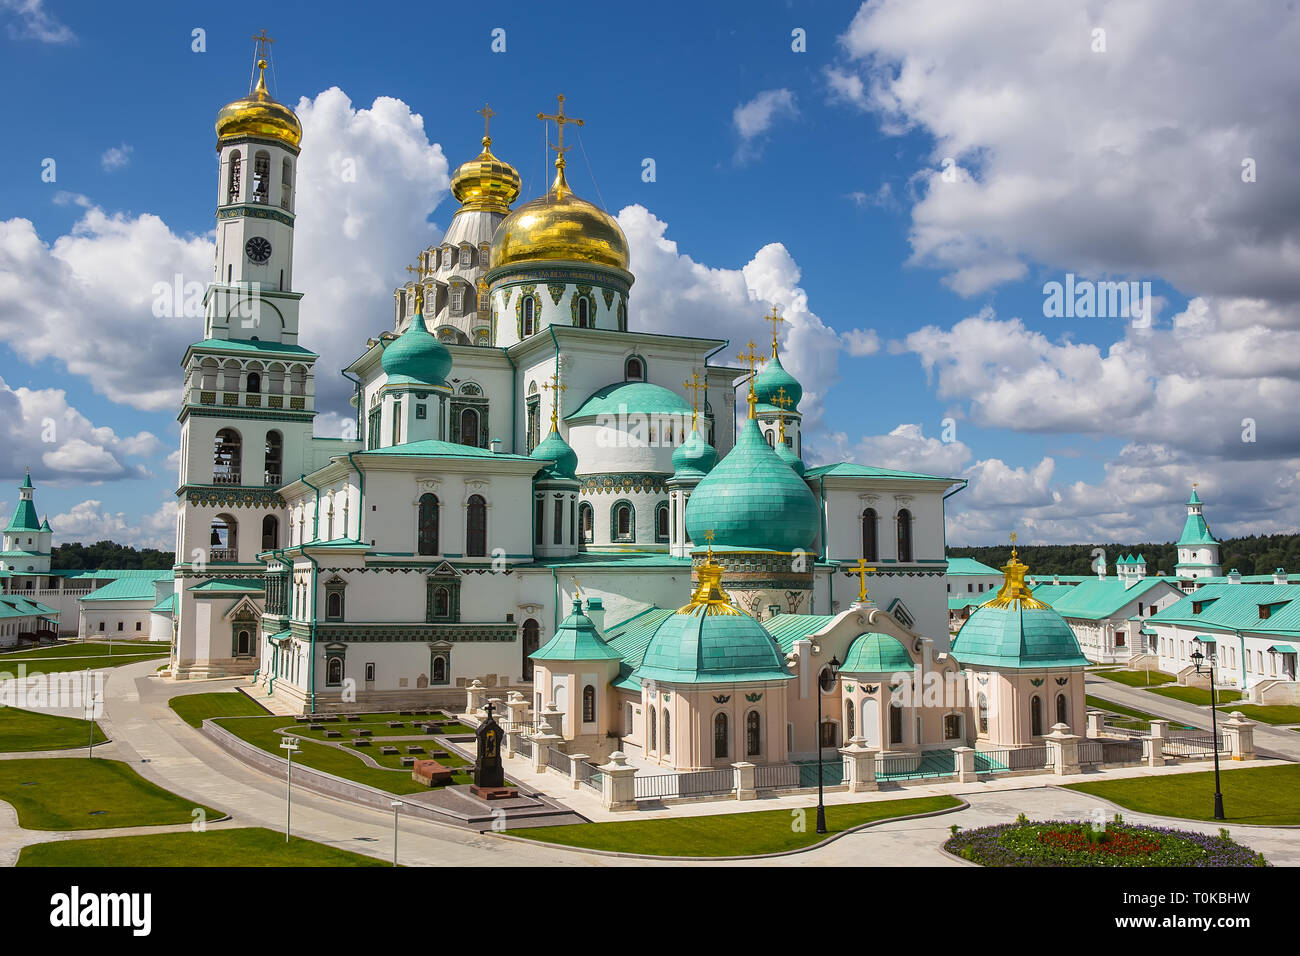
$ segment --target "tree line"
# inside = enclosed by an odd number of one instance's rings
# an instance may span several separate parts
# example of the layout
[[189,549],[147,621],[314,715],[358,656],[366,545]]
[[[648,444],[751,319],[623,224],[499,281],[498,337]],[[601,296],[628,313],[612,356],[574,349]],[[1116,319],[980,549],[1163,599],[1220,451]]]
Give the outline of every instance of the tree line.
[[78,542],[60,544],[51,550],[51,570],[94,570],[103,569],[126,570],[170,570],[174,564],[174,553],[150,548],[138,549],[107,540],[103,540],[87,546]]

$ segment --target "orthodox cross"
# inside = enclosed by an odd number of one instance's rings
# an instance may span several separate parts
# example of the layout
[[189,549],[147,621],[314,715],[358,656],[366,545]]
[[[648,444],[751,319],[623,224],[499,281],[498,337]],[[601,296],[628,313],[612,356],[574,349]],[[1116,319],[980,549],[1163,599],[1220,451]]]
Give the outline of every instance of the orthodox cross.
[[580,581],[576,577],[572,577],[571,579],[574,585],[574,595],[575,599],[580,599]]
[[484,710],[487,717],[490,721],[492,719],[492,715],[495,709],[495,705],[489,702],[485,705]]
[[424,273],[423,269],[417,259],[417,265],[413,266],[406,266],[406,272],[416,274],[415,295],[415,312],[422,315],[423,301],[423,288],[422,281]]
[[869,572],[875,572],[877,569],[873,567],[867,567],[864,560],[860,558],[856,566],[849,567],[849,573],[853,573],[858,575],[860,579],[859,595],[858,602],[865,603],[868,591],[865,581],[865,575]]
[[748,344],[748,352],[737,356],[738,360],[747,364],[750,372],[749,387],[750,418],[755,418],[756,395],[754,389],[755,367],[765,363],[766,356],[755,352],[756,346],[751,339]]
[[257,58],[262,59],[269,53],[269,46],[275,42],[274,39],[268,36],[263,28],[258,35],[253,35],[251,38],[255,40],[257,45],[256,52]]
[[699,400],[699,391],[707,389],[707,384],[700,383],[698,373],[693,370],[691,379],[683,383],[683,387],[692,391],[693,416],[692,423],[694,429],[698,420]]
[[778,337],[780,325],[786,321],[780,314],[775,304],[769,313],[764,319],[772,324],[773,357],[775,358],[778,353]]
[[563,147],[563,132],[565,124],[573,124],[580,127],[586,124],[583,119],[566,116],[564,112],[565,95],[561,94],[557,96],[558,105],[556,114],[537,113],[537,119],[544,121],[553,121],[557,123],[558,131],[558,145],[547,144],[559,154],[559,158],[563,160],[563,155],[569,148]]
[[1012,548],[1012,557],[1014,558],[1016,555],[1016,547],[1017,535],[1014,531],[1010,533],[1010,540]]
[[562,392],[567,390],[567,386],[559,383],[559,379],[558,374],[554,374],[549,382],[544,382],[542,388],[555,391],[551,416],[552,429],[555,430],[557,426],[559,405],[560,397]]
[[779,406],[778,418],[779,420],[779,438],[783,443],[785,439],[785,413],[787,408],[793,403],[793,399],[786,395],[782,385],[772,398],[773,403]]
[[711,546],[715,536],[715,533],[713,529],[706,529],[704,533],[708,555],[708,560],[712,562],[712,550]]
[[482,142],[485,148],[491,145],[491,141],[489,127],[490,119],[498,114],[491,110],[490,105],[485,103],[484,108],[475,112],[484,117],[484,136]]

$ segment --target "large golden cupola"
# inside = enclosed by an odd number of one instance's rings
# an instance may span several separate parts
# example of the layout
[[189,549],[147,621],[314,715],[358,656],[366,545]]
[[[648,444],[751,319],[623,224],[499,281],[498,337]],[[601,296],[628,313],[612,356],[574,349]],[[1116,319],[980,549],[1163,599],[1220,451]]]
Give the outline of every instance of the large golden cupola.
[[482,140],[483,151],[476,157],[462,164],[456,169],[451,178],[451,192],[464,209],[490,211],[504,215],[510,212],[509,206],[518,198],[521,187],[521,178],[514,167],[496,157],[491,151],[492,138],[486,134]]
[[258,75],[256,86],[247,96],[227,104],[219,111],[216,123],[218,148],[233,140],[249,138],[275,141],[297,151],[302,140],[302,127],[294,111],[272,98],[265,84],[266,59],[259,59],[257,63]]

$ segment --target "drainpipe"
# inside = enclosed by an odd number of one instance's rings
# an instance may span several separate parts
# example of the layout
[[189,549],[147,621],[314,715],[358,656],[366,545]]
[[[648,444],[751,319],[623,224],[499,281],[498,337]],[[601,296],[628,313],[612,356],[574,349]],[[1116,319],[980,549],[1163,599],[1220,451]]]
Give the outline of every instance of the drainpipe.
[[355,391],[357,412],[355,425],[357,439],[361,440],[362,406],[362,384],[359,378],[355,378],[345,369],[340,372],[346,379],[354,383],[356,387]]
[[552,570],[555,592],[555,603],[553,611],[553,623],[552,636],[558,629],[558,614],[560,599],[560,591],[558,583],[558,577],[556,568],[553,565]]
[[[968,480],[962,478],[959,485],[943,495],[942,501],[945,502],[948,498],[965,489],[968,485]],[[943,523],[943,554],[946,561],[946,519]]]
[[365,478],[364,474],[355,463],[353,456],[357,453],[348,451],[347,456],[350,465],[358,475],[359,499],[358,532],[353,539],[361,544],[362,520],[364,516],[365,492]]
[[[308,559],[312,565],[309,612],[310,618],[309,661],[309,683],[310,713],[316,713],[315,674],[315,652],[317,628],[316,602],[319,567],[318,561],[306,552],[304,543],[300,548],[302,555]],[[316,501],[313,534],[314,539],[319,540],[319,509],[320,489],[310,483],[303,474],[299,479],[316,493]]]
[[[282,561],[283,549],[270,549],[267,553]],[[261,662],[259,658],[259,665],[251,677],[255,683],[262,670]],[[264,567],[264,578],[268,561],[255,554],[255,559],[260,561]]]
[[[707,371],[708,360],[723,349],[728,347],[730,343],[729,338],[718,347],[706,354],[704,359],[705,383],[705,403],[706,409],[708,402]],[[733,413],[733,448],[735,443],[735,422]]]
[[[818,475],[819,493],[819,514],[822,549],[822,557],[829,563],[828,533],[826,517],[824,482],[824,475]],[[834,569],[832,569],[828,578],[829,585],[828,590],[828,604],[833,612],[833,581]],[[812,592],[812,606],[810,606],[810,613],[815,613],[815,577]]]
[[517,389],[518,383],[517,379],[518,367],[509,354],[507,347],[500,347],[503,355],[511,365],[512,371],[511,381],[512,387],[511,416],[511,447],[513,452],[516,447],[514,439],[516,435],[517,421]]
[[[548,324],[548,330],[552,339],[555,350],[555,375],[558,383],[560,372],[560,352],[557,339],[555,335],[553,324]],[[552,399],[554,403],[558,421],[559,404],[560,400],[558,391],[553,393]],[[557,435],[558,433],[558,424],[557,426]]]

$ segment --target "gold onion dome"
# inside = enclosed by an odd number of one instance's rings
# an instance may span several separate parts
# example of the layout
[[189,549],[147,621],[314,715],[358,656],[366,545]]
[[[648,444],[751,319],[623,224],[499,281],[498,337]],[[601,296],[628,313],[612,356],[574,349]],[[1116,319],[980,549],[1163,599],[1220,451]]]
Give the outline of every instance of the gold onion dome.
[[514,167],[493,155],[490,149],[492,139],[486,135],[482,140],[483,150],[477,157],[460,165],[451,177],[451,192],[463,208],[508,214],[511,203],[518,197],[521,187],[521,179]]
[[538,261],[570,261],[603,265],[627,272],[630,259],[626,237],[613,217],[594,205],[575,196],[566,182],[562,155],[556,161],[557,174],[551,187],[544,196],[521,205],[502,221],[495,232],[491,252],[493,269],[508,264]]
[[235,139],[251,138],[275,140],[297,150],[302,139],[302,127],[295,113],[289,108],[271,97],[265,85],[266,59],[258,60],[259,77],[256,86],[248,96],[229,103],[219,111],[216,123],[218,146]]

